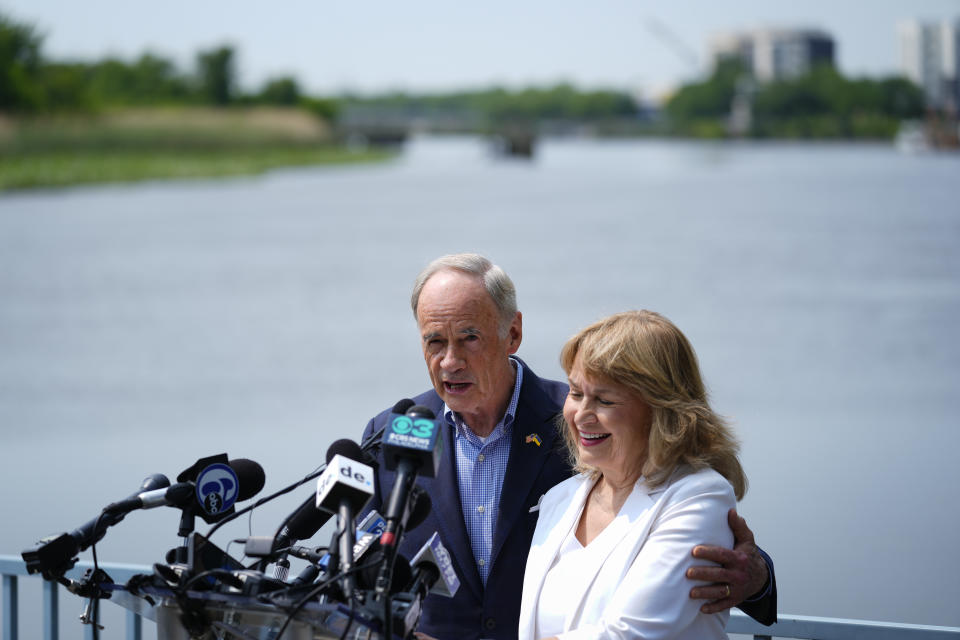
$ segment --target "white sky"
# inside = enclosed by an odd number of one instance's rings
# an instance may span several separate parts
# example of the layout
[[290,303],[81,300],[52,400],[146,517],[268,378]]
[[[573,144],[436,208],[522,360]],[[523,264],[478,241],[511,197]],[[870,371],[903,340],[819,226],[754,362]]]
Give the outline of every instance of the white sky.
[[[429,0],[333,2],[326,0],[174,0],[150,3],[133,0],[0,0],[0,10],[16,20],[31,23],[46,35],[44,51],[49,58],[97,60],[109,54],[131,59],[148,49],[174,60],[183,71],[192,67],[195,52],[223,44],[236,46],[241,83],[250,90],[271,76],[294,75],[308,93],[397,90],[430,91],[486,87],[496,83],[514,86],[568,81],[585,88],[608,87],[655,95],[696,75],[705,65],[708,38],[716,32],[761,26],[812,27],[827,30],[836,39],[838,66],[850,75],[881,75],[895,73],[900,63],[895,23],[902,18],[960,19],[960,0],[806,0],[798,3],[781,0],[676,0],[666,3],[619,0],[529,0],[466,2]],[[698,57],[695,65],[674,51],[647,27],[653,21],[665,26]]]

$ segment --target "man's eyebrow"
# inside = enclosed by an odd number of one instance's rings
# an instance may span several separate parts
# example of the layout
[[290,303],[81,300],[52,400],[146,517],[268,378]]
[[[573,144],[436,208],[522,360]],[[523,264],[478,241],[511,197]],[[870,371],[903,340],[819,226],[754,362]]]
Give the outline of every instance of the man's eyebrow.
[[[481,336],[482,334],[479,329],[472,327],[467,327],[458,331],[459,334],[464,335],[468,335]],[[423,334],[422,339],[424,341],[429,341],[433,339],[441,337],[441,332],[436,331]]]

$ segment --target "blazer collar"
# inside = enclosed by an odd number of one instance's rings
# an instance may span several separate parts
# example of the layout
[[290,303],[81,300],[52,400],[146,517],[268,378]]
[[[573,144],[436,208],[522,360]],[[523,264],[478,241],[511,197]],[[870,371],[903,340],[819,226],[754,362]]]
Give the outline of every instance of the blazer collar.
[[[571,621],[579,618],[586,596],[608,557],[628,535],[637,533],[634,524],[655,503],[651,496],[663,492],[663,487],[650,492],[644,483],[638,482],[614,520],[585,548],[592,557],[590,566],[596,568],[593,573],[584,576],[570,587],[574,597],[571,601],[578,603],[567,614],[564,627],[569,629]],[[525,589],[531,589],[529,596],[532,602],[538,601],[546,574],[567,537],[577,526],[587,499],[596,481],[585,476],[580,476],[580,481],[566,501],[562,512],[548,534],[534,560],[535,566],[528,566],[527,574],[539,576],[540,582],[536,585],[525,585]],[[529,597],[525,591],[524,598]]]
[[558,440],[555,422],[557,411],[556,404],[543,392],[539,378],[521,361],[525,371],[511,434],[511,451],[500,497],[498,517],[491,555],[491,562],[495,565],[499,553],[507,537],[514,528],[517,522],[541,496],[531,496],[542,468],[550,457],[556,455],[555,448],[562,445]]

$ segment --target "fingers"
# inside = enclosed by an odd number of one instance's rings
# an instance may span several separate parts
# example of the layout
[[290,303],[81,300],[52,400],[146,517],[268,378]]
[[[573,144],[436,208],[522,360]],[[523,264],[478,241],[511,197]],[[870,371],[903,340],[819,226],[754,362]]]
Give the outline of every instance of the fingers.
[[731,593],[730,585],[725,583],[713,583],[715,584],[702,585],[692,588],[690,592],[690,598],[711,601],[715,601],[722,600],[730,597]]
[[[722,567],[706,566],[694,566],[687,569],[685,576],[691,580],[707,583],[729,584],[733,578],[732,573]],[[726,596],[724,594],[708,596],[699,596],[706,599],[714,599]],[[715,585],[696,587],[695,589],[704,588],[702,589],[711,588]]]
[[708,614],[716,613],[734,607],[743,600],[733,593],[729,584],[709,584],[692,588],[689,596],[693,599],[698,599],[709,600],[699,608],[703,613]]
[[700,610],[706,614],[711,614],[720,612],[737,606],[741,601],[730,598],[726,598],[726,599],[710,602],[702,606]]
[[752,531],[747,525],[746,520],[738,514],[735,507],[728,512],[728,524],[735,537],[734,546],[738,547],[745,544],[751,545],[755,544],[754,535]]
[[711,561],[721,565],[727,566],[745,562],[748,559],[745,553],[718,546],[710,545],[697,545],[692,549],[692,554],[696,559]]

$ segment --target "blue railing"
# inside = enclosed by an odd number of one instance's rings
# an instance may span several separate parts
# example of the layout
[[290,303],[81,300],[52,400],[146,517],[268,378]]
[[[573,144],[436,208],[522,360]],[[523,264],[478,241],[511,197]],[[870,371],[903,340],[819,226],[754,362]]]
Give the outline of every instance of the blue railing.
[[[788,615],[780,614],[778,623],[769,627],[761,625],[739,611],[734,611],[726,627],[727,633],[752,635],[755,640],[778,638],[820,640],[960,640],[960,627],[948,627]],[[25,564],[19,556],[0,555],[0,574],[2,578],[2,640],[18,640],[18,577],[27,575]],[[59,634],[58,602],[60,585],[43,580],[43,640],[58,640]],[[151,569],[145,566],[111,563],[99,563],[100,567],[118,583],[124,583],[134,574],[149,573]],[[126,612],[126,640],[142,640],[142,621],[140,616],[132,612]],[[68,577],[76,579],[92,564],[79,561]],[[84,639],[93,640],[93,628],[87,624]]]

